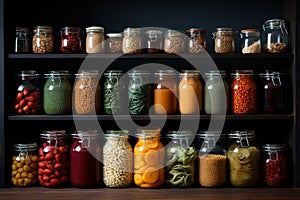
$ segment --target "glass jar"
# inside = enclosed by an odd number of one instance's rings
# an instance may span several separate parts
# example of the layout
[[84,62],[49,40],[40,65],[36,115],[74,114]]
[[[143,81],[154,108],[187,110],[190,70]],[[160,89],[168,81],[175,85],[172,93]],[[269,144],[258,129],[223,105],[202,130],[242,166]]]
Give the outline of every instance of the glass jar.
[[226,114],[227,110],[228,110],[229,98],[229,90],[228,85],[226,79],[226,71],[224,70],[220,70],[218,71],[210,71],[206,73],[205,72],[205,76],[204,99],[204,109],[207,114]]
[[262,24],[263,30],[262,37],[263,49],[264,53],[286,53],[288,50],[289,43],[288,32],[285,26],[285,21],[281,19],[272,19],[264,22],[263,26]]
[[99,114],[101,109],[101,91],[100,84],[99,79],[100,81],[100,75],[98,71],[99,70],[82,70],[75,74],[75,81],[73,93],[74,95],[74,101],[73,99],[75,112],[78,114],[87,114],[94,113]]
[[151,92],[152,94],[151,87],[150,78],[150,74],[148,71],[144,70],[132,70],[134,71],[129,73],[128,96],[128,106],[129,114],[135,115],[138,114],[144,114],[148,113],[150,107],[152,102],[151,101],[152,97]]
[[107,36],[106,45],[107,43],[106,49],[107,47],[107,52],[110,53],[122,53],[122,49],[123,37],[122,33],[110,33],[106,34]]
[[152,53],[162,53],[163,51],[163,35],[161,31],[157,30],[149,30],[145,32],[147,45],[147,53],[151,54]]
[[234,53],[235,51],[235,46],[234,31],[231,29],[233,28],[217,28],[215,32],[213,33],[214,45],[214,49],[215,53],[228,53]]
[[127,187],[131,186],[132,182],[133,172],[133,150],[131,145],[128,140],[129,136],[127,130],[107,130],[106,133],[106,141],[103,148],[103,181],[106,186],[116,188]]
[[179,99],[179,109],[181,114],[196,114],[196,113],[200,114],[202,110],[202,89],[203,91],[202,84],[200,78],[200,72],[196,70],[183,70],[181,74],[181,80],[179,83],[178,89]]
[[30,53],[31,51],[31,45],[32,47],[31,40],[31,33],[29,29],[25,27],[16,27],[16,31],[15,46],[15,53]]
[[204,187],[218,187],[222,186],[226,183],[227,163],[227,151],[225,143],[225,135],[219,132],[208,131],[204,131],[197,134],[197,138],[199,142],[198,152],[198,166],[199,172],[198,174],[199,184]]
[[256,113],[257,109],[257,89],[256,84],[253,78],[254,76],[253,70],[234,70],[231,75],[232,75],[232,80],[230,90],[231,90],[232,110],[233,114],[251,114]]
[[68,136],[64,130],[56,130],[54,131],[43,131],[40,136],[42,143],[39,149],[38,177],[39,182],[41,186],[48,187],[58,187],[67,186],[69,182],[69,167],[70,163],[69,156],[69,146],[66,140]]
[[91,27],[87,27],[86,30],[86,52],[89,53],[103,53],[105,50],[105,44],[104,29],[103,27],[93,26]]
[[246,54],[261,53],[261,46],[260,35],[260,31],[257,29],[244,29],[243,31],[242,29],[240,34],[241,40],[241,48],[242,54]]
[[82,53],[83,51],[83,31],[81,28],[77,27],[66,27],[62,28],[60,33],[61,35],[60,42],[60,46],[59,48],[60,52],[65,53]]
[[100,185],[102,176],[101,167],[101,154],[102,154],[100,145],[101,141],[100,140],[100,135],[94,130],[92,131],[75,131],[72,135],[73,140],[70,149],[70,182],[74,187],[83,188],[91,188],[96,187]]
[[24,70],[26,71],[21,71],[21,73],[16,75],[17,80],[16,83],[16,90],[14,104],[14,109],[16,113],[21,114],[36,114],[40,113],[42,105],[41,94],[39,86],[39,74],[35,73],[37,72],[33,70]]
[[173,30],[167,30],[166,35],[165,33],[164,47],[164,51],[167,53],[184,53],[185,49],[185,44],[184,37],[183,33]]
[[141,53],[142,53],[142,44],[141,33],[141,29],[139,28],[128,28],[124,29],[124,34],[122,46],[122,50],[124,54]]
[[191,28],[187,30],[186,29],[186,34],[190,37],[189,41],[187,44],[187,48],[189,53],[198,53],[205,52],[207,48],[206,35],[206,30],[201,28]]
[[154,112],[157,114],[176,114],[178,105],[177,100],[177,84],[175,81],[175,72],[172,70],[158,70],[155,74],[156,82],[156,86],[154,89]]
[[46,83],[45,81],[44,88],[43,102],[44,112],[47,114],[68,114],[71,112],[72,104],[72,87],[69,80],[70,75],[67,70],[63,70],[59,71],[49,71],[45,75]]
[[104,92],[103,96],[104,100],[104,113],[107,114],[119,114],[123,112],[124,110],[126,99],[126,88],[124,82],[121,78],[124,74],[122,70],[109,70],[104,73],[104,81],[103,88]]
[[257,185],[259,181],[260,175],[260,152],[258,146],[256,142],[256,136],[254,131],[244,130],[246,131],[233,131],[229,134],[230,146],[228,150],[229,170],[230,178],[230,182],[233,186],[240,187],[252,187]]
[[38,161],[37,148],[37,144],[35,143],[29,143],[27,144],[15,144],[13,145],[12,166],[11,181],[14,186],[18,186],[23,187],[33,186],[37,184],[38,176]]
[[34,53],[39,54],[53,53],[54,51],[53,31],[52,27],[48,26],[38,26],[34,27],[34,35],[32,41],[32,49]]
[[165,164],[165,153],[163,145],[160,139],[160,128],[152,128],[154,129],[148,128],[150,129],[138,129],[137,134],[138,140],[134,148],[134,182],[138,187],[143,188],[158,188],[164,185],[165,179],[165,172],[164,168]]
[[287,146],[284,144],[266,144],[262,146],[262,172],[264,184],[267,186],[274,187],[280,187],[287,186],[289,177],[289,175],[288,170],[289,172],[288,150]]
[[193,144],[193,134],[189,131],[169,131],[166,136],[170,141],[167,146],[166,151],[166,169],[165,167],[166,173],[166,184],[171,187],[180,187],[178,188],[186,187],[190,187],[195,184],[196,172],[196,164],[197,152]]

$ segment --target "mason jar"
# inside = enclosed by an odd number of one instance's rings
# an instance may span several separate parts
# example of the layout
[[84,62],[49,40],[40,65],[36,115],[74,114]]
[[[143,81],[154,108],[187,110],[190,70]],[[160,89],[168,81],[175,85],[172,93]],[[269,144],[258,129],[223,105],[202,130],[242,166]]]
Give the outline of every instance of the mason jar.
[[207,48],[206,34],[206,30],[202,28],[191,28],[186,30],[186,33],[190,38],[187,44],[187,48],[189,53],[198,53],[205,52]]
[[31,37],[32,37],[31,33],[29,29],[25,27],[16,27],[15,47],[15,53],[30,53],[31,51],[32,44],[31,43]]
[[142,46],[141,29],[139,28],[134,28],[131,27],[124,29],[124,34],[122,46],[122,50],[124,54],[141,53],[142,53]]
[[246,54],[261,53],[261,48],[260,31],[257,29],[243,29],[240,34],[241,38],[241,48],[242,54]]
[[107,36],[106,43],[106,49],[108,53],[122,53],[122,49],[123,37],[122,33],[109,33],[105,35]]
[[224,53],[226,54],[235,52],[235,47],[234,30],[233,32],[232,28],[229,28],[225,27],[227,28],[217,28],[215,32],[213,33],[214,45],[214,52],[217,53]]
[[34,27],[34,35],[32,41],[32,47],[33,53],[40,54],[53,53],[54,51],[53,31],[52,27],[48,26],[38,26]]
[[151,54],[152,53],[162,53],[163,51],[163,33],[159,30],[149,30],[145,32],[146,39],[147,45],[147,53]]
[[183,33],[179,32],[175,30],[167,30],[166,34],[165,32],[164,47],[164,51],[167,53],[176,53],[174,54],[180,53],[184,53],[185,49],[185,44],[184,37]]
[[86,52],[89,53],[103,53],[105,50],[105,44],[104,29],[103,27],[93,26],[86,28],[86,42],[85,40],[86,46]]
[[70,27],[68,26],[61,29],[60,34],[61,35],[59,49],[61,53],[82,53],[83,51],[83,30],[79,27]]

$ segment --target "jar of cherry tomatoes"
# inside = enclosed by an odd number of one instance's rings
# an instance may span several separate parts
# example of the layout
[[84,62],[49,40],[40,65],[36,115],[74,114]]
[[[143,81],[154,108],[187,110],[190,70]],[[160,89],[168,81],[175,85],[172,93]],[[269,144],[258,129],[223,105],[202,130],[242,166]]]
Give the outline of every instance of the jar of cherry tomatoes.
[[65,27],[61,29],[60,47],[59,48],[60,52],[65,53],[82,53],[83,51],[83,30],[79,27]]

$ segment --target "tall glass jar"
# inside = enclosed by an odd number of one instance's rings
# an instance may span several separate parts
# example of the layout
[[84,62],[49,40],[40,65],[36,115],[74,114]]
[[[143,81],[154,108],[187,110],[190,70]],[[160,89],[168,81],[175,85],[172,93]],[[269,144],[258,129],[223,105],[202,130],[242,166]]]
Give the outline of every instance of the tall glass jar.
[[193,135],[191,131],[169,131],[166,136],[170,141],[167,146],[166,151],[166,169],[165,167],[166,173],[166,184],[171,187],[190,187],[195,184],[196,174],[196,166],[197,152],[193,144],[193,139],[194,139]]
[[123,37],[122,33],[107,33],[109,34],[105,34],[107,35],[106,44],[106,49],[108,53],[122,53],[122,49]]
[[106,133],[106,141],[103,148],[103,181],[106,186],[116,188],[127,187],[131,186],[132,182],[133,172],[133,150],[131,145],[128,140],[129,136],[127,130],[107,130]]
[[157,30],[149,30],[145,32],[147,45],[147,53],[151,54],[152,53],[162,53],[163,51],[163,35],[161,31]]
[[18,186],[23,187],[33,186],[37,184],[38,176],[38,161],[37,148],[37,144],[35,143],[28,143],[26,144],[15,144],[13,145],[12,166],[11,181],[14,186]]
[[40,135],[42,142],[39,151],[38,174],[38,179],[41,186],[48,187],[59,187],[68,186],[69,182],[69,168],[70,164],[69,155],[69,146],[67,140],[67,136],[68,136],[64,130],[57,130],[53,131],[44,131]]
[[198,53],[205,52],[207,48],[206,35],[206,30],[202,28],[191,28],[187,30],[186,31],[187,35],[190,37],[189,41],[187,44],[187,48],[189,53]]
[[31,37],[32,37],[31,33],[29,29],[25,27],[17,27],[16,30],[15,47],[15,53],[30,53],[31,51],[32,44],[31,43]]
[[104,29],[103,27],[93,26],[91,27],[87,27],[86,30],[86,52],[89,53],[103,53],[105,50],[105,44]]
[[233,114],[251,114],[256,113],[257,109],[257,88],[256,84],[254,80],[254,75],[253,70],[234,70],[231,75],[232,76],[232,80],[230,88],[231,94],[231,100],[232,110]]
[[139,28],[134,28],[130,27],[125,29],[124,30],[124,35],[123,39],[122,48],[123,53],[127,54],[136,53],[142,53],[142,46],[141,29]]
[[175,80],[175,72],[172,70],[158,70],[155,74],[156,82],[156,86],[154,89],[154,110],[156,114],[176,114],[178,105],[177,100],[177,84]]
[[16,89],[14,103],[14,109],[16,113],[21,114],[36,114],[40,113],[42,106],[41,92],[39,87],[39,74],[37,74],[35,70],[24,70],[26,71],[21,71],[21,73],[16,75],[17,80],[16,83]]
[[74,98],[73,100],[75,112],[78,114],[87,114],[94,113],[99,114],[101,110],[101,88],[99,80],[100,80],[100,75],[98,71],[99,70],[82,70],[75,74],[75,82],[73,92]]
[[169,30],[165,33],[164,46],[164,51],[167,53],[184,53],[185,49],[185,44],[184,37],[183,33],[173,30]]
[[196,70],[183,70],[181,74],[181,80],[179,83],[178,89],[179,99],[179,109],[181,114],[196,114],[196,113],[200,114],[202,110],[202,91],[203,89],[202,84],[200,78],[200,72]]
[[143,188],[157,188],[162,187],[165,181],[165,172],[164,168],[165,160],[165,153],[163,145],[160,139],[160,129],[158,128],[148,129],[138,129],[137,134],[138,140],[134,148],[134,182],[138,187]]
[[252,187],[257,185],[259,181],[260,175],[260,152],[256,140],[256,136],[254,131],[244,130],[246,131],[233,131],[229,134],[230,146],[228,150],[229,170],[230,178],[230,182],[233,186],[240,187]]
[[285,21],[282,19],[272,19],[264,22],[263,26],[262,24],[263,29],[262,40],[264,53],[284,53],[288,51],[289,41],[288,31],[287,30],[285,26]]
[[228,110],[229,98],[229,90],[228,85],[226,79],[226,71],[224,70],[220,70],[218,71],[210,71],[206,73],[205,72],[205,77],[204,98],[204,109],[207,114],[226,114],[227,110]]
[[70,75],[67,70],[63,70],[59,71],[50,71],[45,74],[46,83],[45,81],[44,88],[43,102],[44,112],[47,114],[68,114],[71,112],[72,104],[72,87],[69,80]]
[[102,176],[101,161],[100,163],[102,151],[100,144],[101,143],[100,139],[100,135],[96,131],[92,131],[75,131],[72,135],[73,140],[70,149],[70,182],[74,187],[83,188],[91,188],[95,187],[100,186]]
[[226,54],[235,52],[235,46],[234,31],[231,29],[233,28],[217,28],[215,32],[213,33],[214,45],[214,49],[215,53],[224,53]]
[[61,53],[82,53],[83,51],[83,30],[79,27],[65,27],[61,29],[61,33],[60,44],[59,49]]
[[241,50],[243,54],[250,54],[257,53],[261,53],[261,48],[260,31],[257,29],[243,29],[240,34],[241,38]]
[[40,54],[53,53],[54,51],[53,31],[52,27],[48,26],[38,26],[34,27],[34,35],[32,41],[32,47],[33,53]]

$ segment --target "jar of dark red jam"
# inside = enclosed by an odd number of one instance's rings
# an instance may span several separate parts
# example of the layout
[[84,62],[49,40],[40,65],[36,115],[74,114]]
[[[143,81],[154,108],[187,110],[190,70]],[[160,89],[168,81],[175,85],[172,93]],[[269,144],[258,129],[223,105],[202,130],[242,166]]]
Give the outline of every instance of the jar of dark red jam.
[[82,53],[83,51],[83,31],[81,28],[77,27],[65,27],[61,29],[60,49],[60,52],[65,53]]

